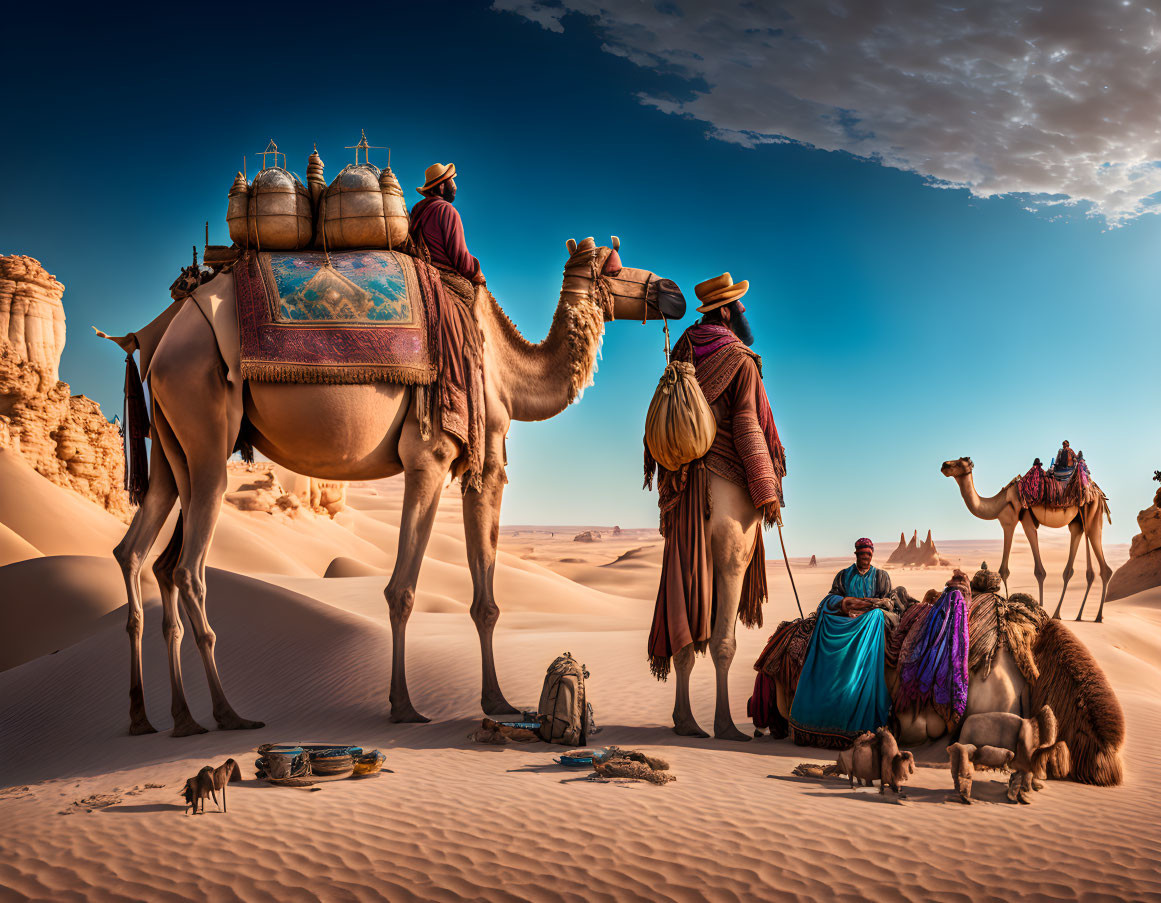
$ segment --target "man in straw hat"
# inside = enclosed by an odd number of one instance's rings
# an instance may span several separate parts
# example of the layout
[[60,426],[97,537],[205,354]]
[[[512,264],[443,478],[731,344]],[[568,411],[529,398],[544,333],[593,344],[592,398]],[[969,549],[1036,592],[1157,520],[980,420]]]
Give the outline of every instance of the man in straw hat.
[[[709,648],[722,682],[733,656],[733,610],[745,626],[761,625],[761,605],[766,598],[765,559],[761,528],[755,530],[754,547],[749,555],[738,601],[714,599],[713,558],[708,554],[707,505],[711,474],[736,485],[753,506],[742,529],[748,533],[760,519],[770,526],[780,519],[786,461],[762,380],[760,358],[747,347],[754,340],[740,299],[748,289],[748,282],[734,283],[729,272],[696,285],[702,319],[687,329],[673,348],[672,360],[689,363],[716,420],[716,436],[707,454],[675,471],[656,468],[664,543],[662,572],[648,648],[653,675],[665,679],[673,660],[679,673],[678,702],[673,716],[677,733],[704,736],[689,710],[687,689],[694,651]],[[720,687],[714,735],[727,739],[750,739],[737,730],[728,711],[722,711],[724,698]],[[714,610],[730,611],[727,641],[714,642],[724,627],[712,623]],[[657,466],[646,448],[646,473]]]
[[460,216],[453,206],[457,188],[455,181],[456,171],[454,163],[441,164],[435,163],[425,170],[425,184],[416,189],[425,198],[412,208],[410,218],[410,233],[412,240],[421,250],[426,249],[425,255],[437,267],[455,272],[476,284],[484,284],[484,279],[478,259],[469,253]]

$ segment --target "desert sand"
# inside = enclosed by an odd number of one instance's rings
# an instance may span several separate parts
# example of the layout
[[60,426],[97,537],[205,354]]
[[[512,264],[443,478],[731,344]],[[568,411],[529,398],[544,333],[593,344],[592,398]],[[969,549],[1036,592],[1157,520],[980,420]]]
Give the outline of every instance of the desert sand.
[[[953,801],[947,768],[919,767],[905,798],[790,776],[799,761],[832,762],[828,753],[766,738],[743,743],[677,738],[669,729],[674,689],[651,679],[644,650],[659,570],[660,541],[655,529],[613,531],[602,525],[504,528],[495,581],[502,614],[495,639],[501,684],[513,704],[535,707],[546,664],[566,649],[588,665],[590,696],[602,731],[593,742],[643,748],[669,759],[677,782],[664,786],[596,783],[552,763],[562,749],[539,743],[488,748],[466,739],[479,721],[479,650],[473,625],[457,485],[445,491],[409,628],[409,683],[415,704],[433,723],[395,726],[386,717],[391,641],[382,592],[394,558],[403,484],[398,480],[350,485],[345,508],[334,517],[243,508],[254,477],[236,465],[209,561],[209,606],[223,681],[239,714],[267,722],[263,730],[171,738],[168,683],[156,586],[146,577],[145,677],[148,712],[159,734],[129,737],[124,589],[110,551],[125,527],[112,514],[40,477],[10,452],[0,452],[0,844],[0,899],[198,900],[759,899],[1011,900],[1016,898],[1137,899],[1161,894],[1161,827],[1156,816],[1161,712],[1161,589],[1111,602],[1104,624],[1070,623],[1107,671],[1127,717],[1126,781],[1114,789],[1052,781],[1031,806],[1008,805],[1000,781],[977,780],[972,808]],[[261,743],[311,738],[383,749],[391,774],[322,785],[318,792],[269,786],[253,779],[254,748]],[[784,565],[770,560],[765,628],[740,632],[730,688],[735,719],[743,728],[755,657],[778,622],[796,613]],[[184,816],[178,790],[187,776],[230,755],[241,761],[244,781],[230,791],[230,813]],[[195,717],[213,726],[203,671],[188,628],[182,656],[186,688]],[[804,608],[815,606],[846,559],[822,558],[816,570],[792,560]],[[941,541],[941,554],[968,570],[999,559],[999,530],[994,541]],[[703,726],[713,725],[713,669],[707,658],[694,671],[694,710]],[[1064,531],[1042,531],[1052,606],[1065,553]],[[1017,542],[1010,590],[1034,591],[1031,555]],[[946,580],[946,568],[894,573],[915,595]],[[1074,616],[1083,592],[1083,565],[1065,600],[1065,617]],[[601,529],[601,542],[573,542],[578,532]],[[1109,546],[1114,568],[1128,557],[1128,546]],[[884,536],[878,550],[883,563],[894,543]]]

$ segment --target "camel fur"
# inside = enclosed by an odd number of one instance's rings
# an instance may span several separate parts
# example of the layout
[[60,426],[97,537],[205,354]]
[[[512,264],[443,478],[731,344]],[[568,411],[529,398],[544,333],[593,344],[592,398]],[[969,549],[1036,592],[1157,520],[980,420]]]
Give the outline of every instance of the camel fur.
[[914,755],[910,751],[900,752],[896,739],[888,728],[880,727],[876,733],[880,766],[880,793],[884,793],[888,786],[897,794],[901,793],[901,788],[913,775],[915,767]]
[[1111,516],[1107,500],[1103,495],[1098,503],[1061,509],[1040,506],[1024,507],[1017,488],[1018,478],[1014,479],[992,497],[982,499],[974,487],[973,464],[969,456],[942,463],[941,473],[955,479],[968,510],[976,517],[987,520],[999,520],[1003,530],[1004,544],[999,573],[1007,594],[1007,581],[1010,571],[1008,564],[1016,525],[1020,524],[1026,535],[1032,552],[1039,589],[1040,607],[1044,607],[1044,583],[1046,575],[1038,544],[1038,527],[1060,528],[1067,527],[1070,533],[1070,549],[1063,577],[1064,584],[1059,602],[1052,617],[1058,619],[1068,584],[1074,572],[1074,561],[1082,537],[1086,540],[1087,586],[1076,620],[1082,620],[1083,610],[1095,578],[1091,555],[1096,556],[1102,579],[1101,601],[1095,621],[1102,622],[1108,584],[1113,572],[1105,558],[1102,542],[1103,521],[1106,516],[1111,524]]
[[1048,762],[1053,761],[1063,763],[1067,756],[1067,745],[1057,740],[1057,721],[1050,706],[1042,706],[1034,718],[1024,718],[1009,712],[978,713],[964,720],[958,745],[974,747],[978,750],[987,747],[1010,751],[1014,754],[1008,766],[1013,772],[1008,791],[1008,800],[1025,804],[1032,802],[1027,792],[1034,787],[1033,779],[1042,781],[1046,778]]
[[[1075,781],[1105,786],[1119,785],[1123,779],[1122,749],[1125,741],[1125,720],[1121,706],[1102,669],[1082,642],[1063,624],[1051,620],[1040,631],[1032,650],[1040,676],[1032,690],[1032,701],[1035,706],[1050,706],[1058,715],[1058,735],[1067,745],[1071,760],[1071,776]],[[1049,761],[1048,777],[1061,778],[1070,773],[1066,768],[1062,773],[1058,762]]]
[[[405,490],[395,567],[385,592],[392,634],[390,704],[392,721],[427,722],[413,706],[406,682],[405,633],[442,488],[461,450],[455,437],[441,429],[421,430],[413,387],[385,383],[336,385],[243,381],[233,348],[218,339],[205,308],[236,317],[233,276],[224,273],[200,286],[170,319],[146,369],[151,401],[148,489],[124,538],[114,551],[126,583],[131,661],[130,733],[153,733],[144,705],[141,656],[143,625],[140,570],[175,504],[180,504],[179,528],[154,566],[163,605],[163,630],[169,655],[174,736],[204,732],[188,709],[182,682],[179,651],[183,632],[179,604],[192,627],[209,683],[214,719],[220,729],[255,729],[263,723],[238,716],[225,695],[215,660],[216,637],[206,611],[205,563],[226,488],[226,463],[246,423],[245,440],[269,459],[293,471],[328,480],[375,480],[403,473]],[[469,611],[479,634],[483,680],[480,702],[486,714],[518,714],[501,693],[493,653],[493,634],[500,612],[493,586],[506,459],[505,439],[511,421],[541,421],[563,412],[591,382],[606,321],[681,318],[686,305],[676,285],[648,271],[623,267],[614,247],[598,247],[591,237],[578,244],[570,239],[560,297],[547,337],[537,345],[524,339],[485,287],[476,287],[471,309],[484,338],[483,370],[485,410],[484,461],[481,487],[464,489],[463,518],[474,597]]]
[[971,789],[975,768],[999,770],[1007,769],[1015,755],[1014,751],[991,746],[978,747],[967,743],[956,743],[950,745],[947,749],[953,783],[963,803],[971,804]]
[[195,776],[187,779],[181,794],[184,796],[187,814],[199,814],[199,805],[203,815],[205,810],[205,801],[207,797],[212,797],[217,808],[218,804],[214,784],[214,769],[207,765],[202,768]]

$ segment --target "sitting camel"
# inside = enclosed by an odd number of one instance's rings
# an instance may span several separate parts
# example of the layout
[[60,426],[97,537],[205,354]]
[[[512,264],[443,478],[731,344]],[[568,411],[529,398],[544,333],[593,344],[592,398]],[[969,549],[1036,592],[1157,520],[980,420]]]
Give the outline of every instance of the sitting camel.
[[[142,374],[151,392],[150,434],[153,442],[147,493],[116,553],[128,589],[131,662],[131,734],[153,732],[144,707],[141,658],[142,610],[139,571],[174,504],[180,499],[181,516],[170,544],[154,565],[164,608],[164,633],[168,647],[175,737],[204,731],[189,711],[182,686],[179,651],[183,630],[177,607],[180,601],[192,626],[208,678],[216,723],[222,729],[257,728],[262,723],[239,717],[225,697],[214,657],[216,638],[206,614],[205,560],[226,487],[226,466],[245,415],[249,442],[269,459],[291,470],[329,480],[373,480],[403,473],[405,489],[396,563],[385,592],[392,630],[391,719],[398,722],[428,721],[412,705],[406,682],[404,632],[414,604],[416,585],[442,489],[460,453],[460,442],[439,427],[424,437],[418,418],[414,387],[392,383],[316,384],[245,381],[238,376],[237,346],[219,342],[203,310],[237,326],[234,277],[223,273],[197,289],[194,298],[175,303],[149,327],[115,340],[128,351],[140,350]],[[505,438],[511,421],[541,421],[562,412],[592,380],[605,323],[614,319],[643,320],[683,317],[686,303],[676,285],[647,271],[621,267],[616,238],[612,247],[598,247],[590,237],[578,245],[570,239],[561,294],[547,338],[535,345],[524,339],[486,288],[477,287],[472,310],[483,337],[483,373],[486,414],[482,484],[464,491],[463,518],[474,591],[471,612],[481,643],[483,677],[482,706],[488,715],[514,712],[500,690],[491,643],[499,612],[493,590],[501,498],[505,481]]]

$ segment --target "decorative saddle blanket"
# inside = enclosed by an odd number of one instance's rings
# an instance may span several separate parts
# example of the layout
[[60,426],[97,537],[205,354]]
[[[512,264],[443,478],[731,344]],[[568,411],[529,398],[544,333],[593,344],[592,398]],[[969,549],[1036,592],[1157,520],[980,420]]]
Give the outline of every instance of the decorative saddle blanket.
[[1035,465],[1022,477],[1017,477],[1016,482],[1021,502],[1026,507],[1040,505],[1051,508],[1066,508],[1094,503],[1104,498],[1104,494],[1091,478],[1086,466],[1080,465],[1068,468],[1063,472],[1045,471],[1042,467]]
[[438,279],[417,278],[417,262],[408,255],[390,251],[358,251],[330,253],[307,251],[287,252],[247,252],[234,269],[243,378],[261,381],[339,384],[381,382],[426,385],[436,381],[438,356],[435,342],[439,316]]

